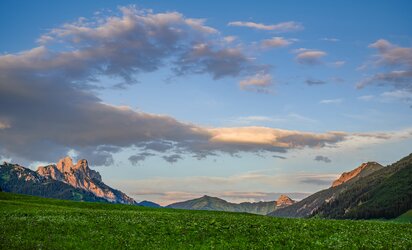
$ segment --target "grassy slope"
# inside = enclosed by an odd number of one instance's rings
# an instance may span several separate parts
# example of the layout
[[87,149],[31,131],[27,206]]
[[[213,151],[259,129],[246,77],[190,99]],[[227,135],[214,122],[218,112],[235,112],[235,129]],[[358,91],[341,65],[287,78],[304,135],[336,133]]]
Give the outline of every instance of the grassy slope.
[[247,249],[280,248],[314,249],[323,248],[397,248],[412,249],[412,228],[411,224],[369,221],[346,221],[307,219],[287,219],[237,213],[147,208],[127,205],[120,205],[67,201],[41,198],[30,196],[12,194],[2,192],[0,196],[0,249],[26,249],[30,248],[55,249],[75,249],[162,248],[170,249],[195,247],[200,248],[218,248]]
[[412,209],[410,210],[393,220],[393,221],[397,222],[408,223],[412,223]]

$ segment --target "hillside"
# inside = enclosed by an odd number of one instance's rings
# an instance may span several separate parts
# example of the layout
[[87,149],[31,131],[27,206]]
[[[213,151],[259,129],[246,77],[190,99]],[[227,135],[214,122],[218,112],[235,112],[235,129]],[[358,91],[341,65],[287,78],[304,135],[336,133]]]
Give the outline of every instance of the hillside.
[[373,162],[368,162],[361,165],[357,168],[348,173],[344,173],[336,180],[335,180],[330,188],[317,192],[300,201],[293,204],[287,207],[279,209],[269,214],[271,216],[280,217],[303,218],[307,217],[312,216],[315,211],[321,206],[331,200],[361,178],[363,178],[380,169],[383,167],[377,163]]
[[412,209],[410,210],[409,210],[403,214],[398,217],[394,219],[393,220],[393,221],[403,223],[412,223]]
[[162,207],[162,206],[154,202],[149,201],[145,200],[143,201],[142,201],[138,203],[137,204],[137,205],[147,207],[158,208]]
[[3,163],[0,167],[0,186],[4,191],[53,198],[72,200],[93,201],[98,201],[127,204],[135,204],[135,201],[120,191],[112,188],[108,186],[103,182],[99,173],[89,168],[87,161],[83,159],[78,161],[77,164],[73,164],[71,157],[65,157],[56,164],[40,167],[35,171],[16,164]]
[[349,186],[341,193],[328,203],[323,204],[313,213],[322,217],[331,218],[344,218],[359,219],[382,218],[390,219],[395,218],[412,208],[412,154],[397,162],[373,173],[364,178],[360,179]]
[[185,249],[189,248],[198,249],[335,249],[370,249],[374,248],[389,249],[412,249],[412,227],[408,224],[373,221],[344,221],[311,219],[311,220],[277,218],[247,214],[206,211],[197,211],[149,208],[125,205],[66,201],[0,192],[0,249]]
[[252,202],[232,203],[216,197],[211,197],[206,195],[196,199],[180,202],[174,203],[167,206],[169,208],[181,209],[196,210],[209,210],[216,211],[239,212],[243,212],[257,214],[265,215],[275,210],[279,207],[283,207],[293,203],[293,200],[286,196],[280,196],[281,200],[278,205],[277,201],[257,202]]

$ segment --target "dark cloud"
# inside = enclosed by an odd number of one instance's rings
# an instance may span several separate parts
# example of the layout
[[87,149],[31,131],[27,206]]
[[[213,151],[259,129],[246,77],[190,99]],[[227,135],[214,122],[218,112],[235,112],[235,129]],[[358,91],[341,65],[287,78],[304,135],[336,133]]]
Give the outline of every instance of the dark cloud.
[[300,181],[303,183],[309,184],[322,186],[329,185],[331,184],[332,180],[320,179],[311,178],[307,178]]
[[316,161],[328,163],[333,162],[330,160],[331,159],[325,156],[324,156],[319,155],[315,157],[314,160]]
[[137,165],[140,161],[144,161],[147,157],[153,156],[156,154],[145,152],[141,152],[141,153],[130,156],[128,159],[132,164],[133,165]]
[[326,84],[326,82],[322,80],[316,79],[315,79],[309,78],[311,79],[306,79],[305,82],[307,85],[321,85]]
[[286,157],[277,155],[272,155],[273,158],[284,159],[288,159]]
[[174,155],[162,156],[162,157],[164,160],[172,164],[177,162],[179,160],[183,159],[181,155],[177,154],[172,154]]
[[143,150],[152,150],[154,151],[163,153],[170,150],[174,149],[176,143],[175,143],[171,141],[157,140],[155,141],[143,142],[136,145],[136,146],[141,148]]

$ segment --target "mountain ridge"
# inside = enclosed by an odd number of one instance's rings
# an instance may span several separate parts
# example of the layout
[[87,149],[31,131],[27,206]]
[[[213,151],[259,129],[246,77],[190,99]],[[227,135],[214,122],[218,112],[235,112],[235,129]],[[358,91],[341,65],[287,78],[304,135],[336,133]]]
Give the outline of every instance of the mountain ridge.
[[204,195],[202,197],[185,201],[178,202],[165,206],[168,208],[182,209],[195,210],[208,210],[217,211],[240,212],[244,212],[265,215],[277,209],[281,206],[286,206],[291,202],[295,202],[287,196],[283,196],[281,200],[283,202],[277,206],[277,201],[268,201],[250,202],[232,203],[220,198]]

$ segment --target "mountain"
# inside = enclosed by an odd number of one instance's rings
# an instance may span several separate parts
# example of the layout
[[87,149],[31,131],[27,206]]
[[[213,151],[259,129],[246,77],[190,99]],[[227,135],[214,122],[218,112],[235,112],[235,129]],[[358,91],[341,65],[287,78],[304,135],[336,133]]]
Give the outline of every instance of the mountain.
[[348,173],[343,173],[338,179],[333,182],[331,187],[327,189],[323,190],[311,195],[306,198],[287,207],[279,209],[269,214],[270,216],[283,217],[307,217],[312,216],[315,211],[321,206],[331,200],[353,183],[363,177],[367,176],[375,171],[383,168],[384,167],[375,162],[362,163],[358,168],[353,170]]
[[348,173],[344,173],[339,179],[334,182],[331,188],[320,191],[290,206],[274,211],[269,215],[280,217],[311,217],[315,216],[324,218],[345,219],[376,219],[380,218],[391,219],[399,216],[412,208],[412,153],[410,155],[387,167],[383,167],[375,162],[370,162],[362,165],[358,168]]
[[355,178],[356,178],[356,180],[362,177],[364,177],[379,169],[383,168],[383,166],[375,162],[367,162],[369,163],[364,163],[360,165],[360,166],[349,172],[345,172],[336,180],[332,183],[332,187],[335,187]]
[[90,192],[97,196],[105,199],[110,202],[126,204],[135,204],[136,202],[125,194],[118,190],[112,188],[103,183],[101,177],[99,173],[89,168],[87,160],[82,159],[77,162],[74,166],[71,157],[65,157],[59,161],[56,165],[50,165],[38,168],[37,173],[45,177],[66,183],[74,187],[82,189]]
[[81,201],[86,201],[107,202],[107,200],[83,189],[77,188],[63,182],[47,178],[41,175],[36,172],[16,164],[4,163],[0,166],[0,188],[5,192],[19,193],[50,198]]
[[[244,212],[265,215],[279,208],[276,201],[260,202],[243,202],[238,204],[236,203],[232,203],[216,197],[211,197],[206,195],[199,198],[181,202],[171,204],[166,207],[171,208],[179,209],[198,210],[210,210],[217,211],[240,212]],[[289,197],[285,196],[281,198],[281,203],[279,203],[279,206],[286,206],[290,202],[294,202]]]
[[285,195],[281,195],[276,202],[276,207],[281,208],[289,206],[295,203],[296,202],[289,197]]
[[162,206],[154,202],[149,201],[145,200],[136,204],[142,206],[146,207],[159,208],[163,207]]
[[412,153],[410,155],[393,164],[372,173],[366,177],[358,180],[348,187],[331,201],[320,206],[313,214],[325,218],[350,219],[363,219],[380,218],[391,219],[399,216],[412,208]]
[[0,166],[0,186],[4,191],[18,193],[34,195],[45,197],[73,200],[90,201],[101,201],[114,203],[131,204],[137,203],[125,194],[104,184],[99,173],[89,168],[88,164],[86,160],[80,160],[74,165],[70,157],[65,157],[56,164],[40,167],[35,171],[29,169],[19,165],[6,163]]

